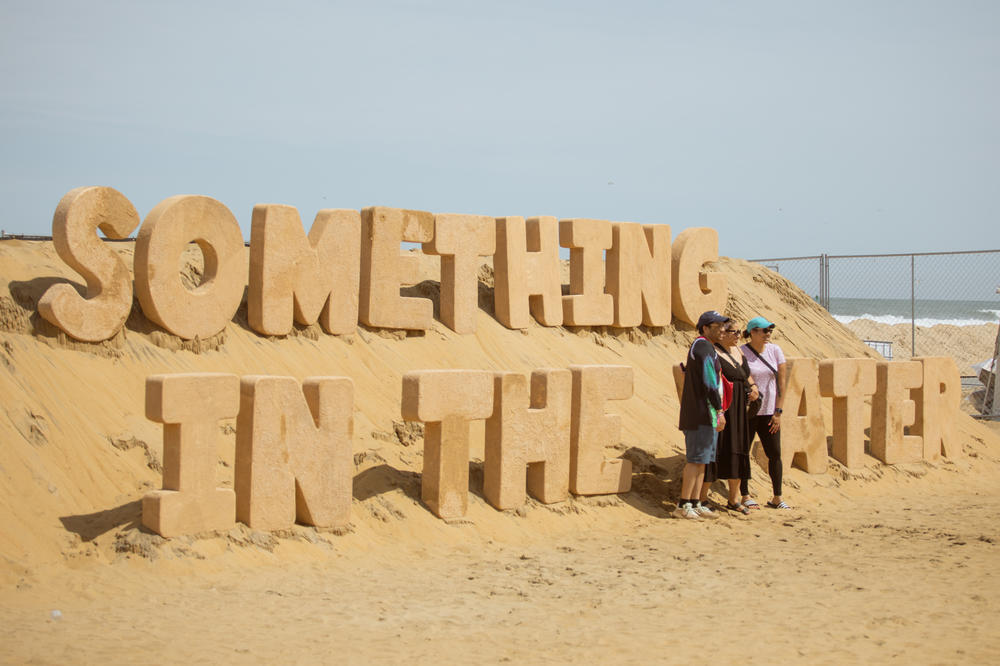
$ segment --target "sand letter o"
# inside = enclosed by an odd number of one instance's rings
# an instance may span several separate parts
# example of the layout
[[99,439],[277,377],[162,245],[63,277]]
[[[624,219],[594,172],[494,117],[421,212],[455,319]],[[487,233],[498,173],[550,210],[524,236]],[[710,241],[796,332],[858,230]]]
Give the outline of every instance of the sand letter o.
[[[209,197],[193,195],[178,195],[163,200],[147,216],[138,234],[134,260],[135,290],[144,313],[149,319],[175,335],[187,339],[211,337],[224,329],[239,307],[246,282],[247,269],[242,234],[236,219],[222,203]],[[178,270],[181,255],[191,241],[198,244],[204,256],[204,274],[202,285],[191,291],[182,284]]]

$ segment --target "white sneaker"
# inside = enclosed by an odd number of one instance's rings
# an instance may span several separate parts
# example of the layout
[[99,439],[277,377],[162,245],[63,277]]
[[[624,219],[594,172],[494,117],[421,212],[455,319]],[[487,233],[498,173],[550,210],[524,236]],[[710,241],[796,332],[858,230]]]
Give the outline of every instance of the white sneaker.
[[710,519],[715,519],[719,518],[719,514],[706,505],[700,503],[693,507],[693,509],[701,518]]
[[686,503],[677,507],[672,514],[674,518],[699,520],[700,518],[698,513],[694,508],[691,503]]

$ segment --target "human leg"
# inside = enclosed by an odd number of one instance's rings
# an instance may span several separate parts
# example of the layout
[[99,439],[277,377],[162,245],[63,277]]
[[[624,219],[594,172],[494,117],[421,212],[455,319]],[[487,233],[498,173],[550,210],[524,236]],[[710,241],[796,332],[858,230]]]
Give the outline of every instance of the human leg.
[[756,436],[760,436],[762,442],[765,434],[768,434],[768,417],[761,418],[757,416],[749,418],[748,427],[748,434],[749,442],[747,446],[747,454],[745,464],[741,470],[740,479],[740,486],[742,497],[742,504],[752,510],[760,510],[760,504],[750,496],[749,483],[751,476],[751,468],[749,452],[752,450],[753,441]]
[[715,430],[710,426],[700,426],[696,430],[684,430],[687,461],[682,474],[681,492],[677,510],[672,514],[676,517],[685,518],[700,517],[695,510],[703,485],[706,465],[714,461],[715,457],[716,435]]
[[740,500],[740,479],[728,479],[728,492],[727,509],[733,511],[737,511],[745,515],[749,514],[751,510]]
[[704,464],[687,462],[684,467],[682,475],[681,494],[677,507],[672,514],[674,518],[693,519],[700,519],[699,515],[695,508],[697,494],[704,477]]
[[741,504],[740,491],[740,479],[727,479],[728,487],[728,502],[730,505]]
[[682,480],[681,501],[692,501],[696,499],[703,481],[705,465],[701,464],[688,462],[685,465],[682,476]]
[[708,493],[711,486],[718,478],[717,467],[717,463],[714,459],[705,465],[703,480],[700,487],[699,500],[706,503],[708,497]]
[[780,431],[772,433],[767,429],[761,429],[760,435],[763,448],[768,460],[768,469],[771,479],[773,496],[768,505],[774,508],[791,508],[782,501],[782,484],[783,466],[781,457],[780,436]]

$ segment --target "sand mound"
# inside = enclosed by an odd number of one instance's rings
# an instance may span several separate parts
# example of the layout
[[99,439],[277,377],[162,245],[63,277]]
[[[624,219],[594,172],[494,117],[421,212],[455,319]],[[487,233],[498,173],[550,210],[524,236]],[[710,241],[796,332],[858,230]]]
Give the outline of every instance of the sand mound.
[[[513,594],[496,575],[486,575],[477,554],[524,573],[524,589],[566,585],[568,594],[599,604],[604,594],[576,584],[566,572],[579,553],[584,580],[615,564],[602,559],[600,543],[614,551],[614,557],[652,557],[642,547],[625,547],[617,536],[628,530],[665,530],[678,524],[667,520],[667,503],[677,498],[683,447],[670,367],[683,357],[694,334],[689,326],[626,330],[534,326],[524,331],[507,330],[491,317],[492,270],[481,269],[478,333],[460,336],[440,324],[421,334],[360,328],[351,336],[328,336],[316,327],[300,327],[286,338],[264,338],[247,328],[245,303],[224,332],[208,340],[183,341],[151,325],[136,307],[119,336],[97,345],[73,341],[38,317],[34,306],[49,285],[64,281],[80,285],[47,242],[8,241],[0,244],[0,442],[0,585],[13,610],[4,619],[24,629],[22,613],[41,611],[63,584],[70,603],[83,608],[117,594],[139,603],[157,587],[152,581],[185,576],[176,591],[233,584],[271,566],[360,566],[388,576],[410,581],[411,563],[427,557],[429,569],[447,577],[447,559],[455,554],[488,580],[496,595]],[[336,531],[301,527],[269,534],[239,526],[227,533],[166,540],[140,529],[140,497],[160,484],[162,453],[160,426],[144,419],[144,380],[149,374],[199,371],[295,376],[342,375],[355,381],[354,501],[351,526]],[[497,512],[482,499],[481,426],[473,431],[470,508],[466,520],[447,522],[436,519],[418,500],[423,432],[400,418],[401,377],[407,371],[426,368],[482,368],[522,372],[581,363],[626,364],[635,367],[635,397],[615,404],[623,423],[622,443],[607,454],[634,461],[634,490],[622,496],[578,498],[551,507],[532,502],[515,512]],[[748,529],[774,540],[786,533],[808,550],[819,547],[809,536],[836,532],[835,516],[849,497],[901,496],[916,483],[954,483],[958,474],[981,479],[997,479],[1000,436],[983,425],[962,416],[964,459],[889,468],[870,458],[865,470],[851,472],[833,463],[828,474],[813,476],[794,469],[787,480],[789,500],[814,512],[793,516],[790,530],[773,514],[726,519],[722,534],[754,540]],[[717,267],[729,276],[731,292],[726,312],[741,321],[758,314],[778,323],[776,339],[788,355],[827,358],[878,355],[784,278],[741,260],[721,259]],[[217,464],[220,485],[232,485],[235,423],[222,422]],[[407,294],[438,297],[437,258],[423,257],[424,280]],[[769,492],[766,472],[755,467],[752,489],[759,497]],[[193,251],[183,270],[196,284],[201,258]],[[22,638],[16,656],[43,655]],[[824,528],[813,523],[823,505],[831,508]],[[526,560],[508,559],[507,547],[526,549]],[[132,244],[114,244],[130,264]],[[375,591],[367,599],[375,605],[387,598]],[[579,538],[584,532],[598,540],[588,545]],[[87,571],[93,585],[73,574]],[[558,654],[567,659],[576,653],[569,647]],[[551,550],[564,541],[563,557]],[[689,536],[709,547],[708,537]],[[399,652],[381,652],[388,662]]]
[[984,323],[979,325],[959,326],[940,324],[930,327],[916,326],[915,333],[909,324],[885,324],[866,319],[857,319],[845,325],[861,339],[892,342],[892,360],[906,360],[912,357],[915,342],[917,356],[953,356],[962,375],[970,376],[975,374],[971,366],[992,357],[997,333],[997,324]]

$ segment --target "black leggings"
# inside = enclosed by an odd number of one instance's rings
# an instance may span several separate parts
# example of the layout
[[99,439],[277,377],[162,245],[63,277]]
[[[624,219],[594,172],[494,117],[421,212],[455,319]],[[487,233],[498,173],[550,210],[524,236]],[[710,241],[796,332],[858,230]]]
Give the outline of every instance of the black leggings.
[[[783,470],[781,458],[780,431],[773,433],[769,433],[769,423],[772,415],[757,415],[751,419],[749,424],[751,445],[755,434],[759,437],[768,461],[768,472],[772,481],[772,488],[774,496],[782,496],[782,474]],[[741,479],[741,493],[745,496],[749,495],[749,478]]]

